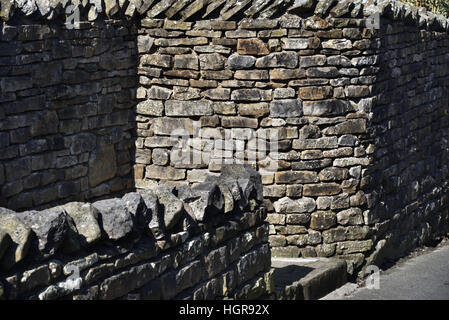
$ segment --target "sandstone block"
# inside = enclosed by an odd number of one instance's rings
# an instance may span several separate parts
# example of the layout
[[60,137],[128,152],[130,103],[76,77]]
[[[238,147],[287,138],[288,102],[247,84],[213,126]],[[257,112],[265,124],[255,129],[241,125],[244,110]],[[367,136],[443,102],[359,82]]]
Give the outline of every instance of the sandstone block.
[[333,195],[338,194],[341,190],[340,185],[335,183],[321,183],[319,184],[308,184],[303,186],[303,195],[306,196],[320,196]]
[[212,53],[210,54],[202,54],[199,56],[200,66],[201,70],[220,70],[224,68],[224,65],[226,61],[225,57],[218,53]]
[[158,179],[181,180],[185,178],[185,170],[183,169],[178,169],[168,166],[151,165],[146,167],[146,176],[144,176],[148,179]]
[[237,53],[243,55],[264,55],[269,54],[269,50],[267,48],[265,44],[262,40],[256,38],[244,39],[239,38],[237,44]]
[[273,205],[277,213],[309,213],[314,211],[316,207],[315,200],[311,198],[304,197],[300,199],[291,199],[287,197],[284,197],[273,203]]
[[208,100],[186,101],[169,100],[165,102],[165,112],[167,116],[192,116],[213,115],[212,102]]
[[302,100],[298,99],[283,99],[281,100],[275,100],[270,103],[270,116],[273,117],[285,118],[292,117],[298,117],[302,115],[303,111],[302,104]]
[[275,179],[276,183],[280,184],[284,183],[288,184],[307,183],[311,183],[318,182],[318,177],[317,173],[310,171],[287,171],[283,172],[276,172],[275,177]]
[[139,114],[145,115],[156,116],[162,116],[164,107],[162,101],[146,100],[139,103],[136,108],[136,112]]
[[311,86],[309,87],[304,87],[299,89],[298,97],[305,100],[321,100],[329,98],[331,98],[333,94],[333,88],[330,86],[321,86],[319,87]]
[[297,52],[281,52],[279,53],[272,53],[265,56],[257,59],[255,64],[256,68],[296,68],[298,65],[298,60],[299,60]]
[[116,175],[117,171],[116,156],[114,146],[113,144],[100,143],[94,151],[90,153],[89,162],[89,185],[92,187],[99,185],[99,184],[112,178]]
[[254,66],[256,59],[255,57],[248,55],[233,54],[228,58],[227,62],[227,66],[231,69],[248,69]]
[[329,229],[337,225],[337,219],[335,213],[330,211],[316,211],[311,214],[310,228],[316,230],[324,230]]

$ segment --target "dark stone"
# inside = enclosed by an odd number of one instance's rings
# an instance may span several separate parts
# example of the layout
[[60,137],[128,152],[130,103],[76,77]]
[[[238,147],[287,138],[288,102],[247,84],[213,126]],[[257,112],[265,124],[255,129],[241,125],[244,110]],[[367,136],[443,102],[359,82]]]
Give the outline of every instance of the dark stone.
[[113,199],[101,200],[96,202],[92,204],[99,212],[101,219],[100,225],[102,229],[111,240],[117,240],[122,238],[129,234],[133,229],[133,223],[131,215],[123,203],[120,199],[115,198]]
[[26,225],[32,229],[37,236],[39,244],[38,245],[38,249],[43,253],[53,255],[63,243],[68,232],[69,227],[66,214],[63,209],[57,207],[55,208],[48,209],[41,211],[28,211],[16,213],[16,216]]

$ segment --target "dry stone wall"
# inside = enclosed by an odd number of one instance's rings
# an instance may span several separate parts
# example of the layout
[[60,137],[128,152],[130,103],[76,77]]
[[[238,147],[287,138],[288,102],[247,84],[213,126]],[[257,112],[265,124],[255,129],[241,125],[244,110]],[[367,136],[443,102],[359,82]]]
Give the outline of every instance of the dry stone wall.
[[[448,54],[447,22],[405,6],[354,6],[344,1],[319,13],[326,1],[322,1],[313,9],[300,15],[285,14],[276,19],[242,19],[235,21],[214,21],[175,22],[168,20],[143,20],[139,33],[139,81],[137,113],[137,128],[135,179],[137,188],[149,188],[159,183],[179,185],[200,183],[211,172],[219,172],[222,163],[244,161],[261,171],[270,228],[270,243],[273,255],[292,257],[336,256],[348,260],[350,272],[370,263],[378,264],[390,258],[394,259],[415,247],[447,233],[446,143],[448,96],[447,78]],[[367,27],[367,15],[379,12],[379,28]],[[432,128],[439,132],[435,135],[430,134]],[[275,142],[269,139],[274,132]]]
[[38,208],[71,201],[82,201],[133,189],[132,172],[135,118],[133,110],[135,104],[137,51],[133,27],[121,21],[87,22],[78,29],[69,29],[47,24],[23,25],[1,24],[0,40],[0,205],[16,210]]
[[[3,67],[0,124],[2,150],[19,150],[0,164],[0,181],[8,184],[1,204],[15,209],[106,196],[134,187],[138,190],[151,190],[162,184],[178,188],[200,184],[209,176],[219,176],[223,163],[247,163],[261,173],[272,255],[293,257],[336,256],[347,260],[350,272],[372,263],[379,264],[388,259],[394,259],[416,246],[448,234],[447,169],[449,26],[447,18],[395,1],[373,0],[221,1],[124,1],[106,0],[100,8],[91,1],[56,1],[52,6],[41,0],[9,1],[0,7],[0,19],[23,26],[18,29],[2,23],[2,44],[7,50],[1,61],[13,61]],[[57,152],[50,152],[53,140],[44,133],[33,139],[47,139],[47,149],[39,149],[39,142],[12,142],[14,130],[31,125],[22,113],[46,114],[32,110],[7,107],[41,89],[35,85],[8,92],[8,79],[16,76],[14,64],[32,59],[18,50],[34,50],[32,45],[19,37],[36,27],[25,26],[26,21],[57,22],[74,3],[83,22],[117,17],[114,28],[100,23],[100,36],[91,36],[90,21],[76,25],[81,28],[59,34],[54,26],[54,40],[43,42],[51,48],[58,37],[96,39],[78,59],[76,41],[71,39],[72,57],[62,58],[65,69],[74,58],[89,76],[99,75],[90,68],[105,69],[109,84],[79,103],[79,93],[61,102],[64,107],[74,102],[77,115],[90,100],[99,109],[103,96],[113,91],[112,97],[105,99],[106,114],[69,116],[70,124],[80,123],[81,134],[95,134],[96,145],[80,142],[82,153],[75,152],[78,131],[66,131],[64,114],[53,101],[55,93],[48,91],[44,99],[51,115],[56,114],[61,132],[51,134],[64,139]],[[28,172],[26,159],[49,154],[56,158],[54,167],[35,173]],[[112,45],[99,53],[99,62],[88,63],[92,48]],[[61,178],[44,187],[48,172],[61,174]],[[115,52],[114,41],[108,41],[111,29],[122,45]],[[43,49],[45,59],[59,60]],[[80,86],[88,80],[76,75]],[[108,142],[102,147],[103,135]],[[72,74],[70,68],[62,74]],[[71,173],[79,169],[82,175]]]
[[270,296],[274,289],[268,240],[268,226],[261,188],[260,176],[253,170],[239,166],[233,166],[220,177],[211,177],[209,181],[194,188],[171,188],[162,186],[156,189],[124,194],[123,198],[113,198],[90,203],[73,202],[41,211],[27,211],[19,213],[1,207],[0,216],[0,231],[0,299],[37,299],[41,300],[70,299],[76,300],[95,299],[250,299]]
[[449,226],[448,199],[448,144],[449,122],[449,38],[447,33],[430,32],[402,23],[394,23],[390,20],[384,19],[380,35],[379,69],[374,90],[376,99],[376,104],[372,111],[370,135],[373,143],[376,147],[366,180],[367,210],[364,216],[366,224],[372,227],[372,239],[377,243],[367,262],[377,264],[388,259],[395,259],[415,247],[430,243],[437,238],[448,234]]
[[[316,16],[304,20],[293,16],[285,16],[277,20],[250,20],[223,22],[206,21],[177,23],[151,21],[153,25],[139,29],[139,44],[153,43],[150,49],[139,46],[140,60],[139,69],[141,86],[136,95],[142,100],[137,106],[137,128],[135,179],[137,188],[149,188],[157,183],[181,185],[202,182],[209,172],[220,172],[222,162],[241,160],[247,161],[258,169],[269,168],[263,173],[264,194],[269,212],[267,220],[271,224],[270,239],[273,255],[299,257],[345,255],[370,251],[373,244],[368,235],[370,228],[364,222],[365,197],[360,185],[374,149],[368,138],[368,114],[366,108],[371,101],[371,94],[376,72],[378,41],[371,30],[358,28],[358,20],[338,19],[332,24]],[[269,144],[265,153],[258,149],[265,139],[270,144],[278,143],[277,150],[272,150]],[[178,142],[176,131],[181,127],[185,129],[184,145]],[[334,231],[345,230],[344,237],[335,238]],[[269,140],[272,131],[279,140]]]

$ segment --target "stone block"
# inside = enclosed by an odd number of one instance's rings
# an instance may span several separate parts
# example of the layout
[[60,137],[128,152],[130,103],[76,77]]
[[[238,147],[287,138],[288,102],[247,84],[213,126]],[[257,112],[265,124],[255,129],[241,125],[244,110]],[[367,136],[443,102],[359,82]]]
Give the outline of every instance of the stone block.
[[265,56],[257,59],[255,64],[256,68],[297,68],[299,59],[296,52],[287,51],[289,52],[272,53]]
[[335,226],[336,226],[337,222],[336,214],[334,212],[328,211],[316,211],[311,214],[310,227],[311,229],[318,230],[324,230],[329,229]]
[[[245,39],[239,38],[237,44],[237,53],[243,55],[264,55],[269,54],[269,51],[266,45],[262,40],[255,38]],[[254,35],[255,37],[255,33],[254,31]]]
[[186,101],[169,100],[165,102],[165,112],[167,116],[193,116],[212,115],[213,113],[212,102],[208,100]]

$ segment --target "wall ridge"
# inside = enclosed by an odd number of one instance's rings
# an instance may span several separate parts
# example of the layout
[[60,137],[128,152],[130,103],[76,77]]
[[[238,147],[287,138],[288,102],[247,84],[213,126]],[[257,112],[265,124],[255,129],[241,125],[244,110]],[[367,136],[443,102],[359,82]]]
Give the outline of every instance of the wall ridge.
[[203,19],[211,19],[210,14],[220,9],[218,20],[229,20],[243,12],[244,16],[251,19],[255,18],[266,19],[275,18],[287,13],[302,15],[312,13],[318,16],[328,16],[335,18],[349,15],[354,18],[362,16],[366,18],[378,14],[383,17],[404,22],[431,30],[448,32],[449,28],[448,18],[429,12],[424,8],[420,8],[395,0],[391,1],[385,0],[346,0],[342,1],[328,0],[310,0],[266,1],[247,0],[239,2],[231,2],[223,6],[224,1],[220,0],[202,1],[177,1],[173,0],[167,1],[143,1],[93,0],[80,1],[64,0],[27,0],[23,1],[11,0],[4,0],[0,8],[0,20],[7,21],[17,15],[33,19],[47,21],[61,18],[68,9],[71,14],[74,8],[80,8],[78,21],[93,21],[100,17],[104,18],[127,19],[139,19],[145,16],[149,19],[153,19],[164,16],[169,19],[177,16],[176,20],[186,21],[191,17],[197,17],[200,11]]
[[[0,294],[0,299],[56,299],[69,297],[73,299],[111,299],[144,295],[148,299],[171,299],[180,296],[198,299],[207,299],[225,297],[243,298],[242,293],[254,290],[255,297],[271,294],[270,252],[268,242],[268,226],[264,221],[266,213],[262,200],[260,176],[248,167],[231,165],[221,176],[194,188],[169,188],[162,186],[152,191],[148,190],[137,193],[128,193],[121,198],[113,198],[92,203],[73,202],[42,211],[30,211],[19,213],[2,208],[0,212]],[[237,172],[240,179],[233,178]]]

